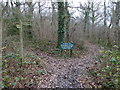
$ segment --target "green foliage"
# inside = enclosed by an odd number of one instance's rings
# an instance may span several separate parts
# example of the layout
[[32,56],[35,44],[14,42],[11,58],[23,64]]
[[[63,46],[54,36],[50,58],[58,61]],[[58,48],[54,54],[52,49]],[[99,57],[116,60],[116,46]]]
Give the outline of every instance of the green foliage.
[[110,50],[104,50],[102,53],[100,50],[101,53],[99,57],[97,58],[96,65],[98,68],[94,68],[92,72],[91,73],[96,77],[100,79],[101,83],[104,88],[115,88],[119,89],[118,88],[120,89],[120,53],[116,48],[115,50],[116,47],[113,48],[115,49]]
[[19,77],[15,77],[15,81],[17,82],[21,79]]
[[61,43],[64,41],[64,34],[65,30],[64,29],[64,22],[65,18],[64,13],[65,15],[64,10],[64,2],[58,2],[58,43],[57,47],[59,48]]
[[[62,57],[61,55],[61,50],[57,48],[56,47],[56,42],[44,40],[45,41],[34,42],[36,41],[28,42],[26,44],[27,46],[29,42],[29,45],[30,47],[35,49],[36,50],[40,51],[44,53],[46,53],[51,56],[61,58],[59,57],[66,58],[70,58],[70,51],[68,50],[64,50],[63,53]],[[77,58],[81,56],[80,55],[85,51],[85,49],[84,45],[80,43],[81,44],[75,44],[73,51],[73,55],[72,58],[76,58],[77,56]]]
[[47,72],[43,69],[37,71],[38,75],[45,75],[46,73]]
[[[3,19],[6,27],[6,32],[7,36],[10,36],[19,35],[19,32],[20,28],[16,28],[18,27],[16,26],[20,24],[20,19],[23,20],[24,20],[25,17],[21,16],[21,17],[14,15],[13,17],[5,18]],[[28,21],[30,22],[26,21],[28,22],[25,22],[27,24],[24,25],[23,26],[24,36],[26,37],[23,37],[27,40],[28,38],[29,40],[33,38],[33,35],[30,29],[32,28],[32,27],[31,23],[33,22]],[[23,25],[24,23],[23,21]],[[25,30],[25,31],[24,32],[24,30]]]
[[[2,73],[3,77],[2,81],[3,79],[2,83],[1,81],[2,85],[1,87],[4,87],[9,88],[7,87],[17,88],[18,84],[22,82],[26,82],[25,83],[29,85],[30,84],[28,84],[30,79],[32,78],[28,77],[31,73],[32,72],[33,72],[32,74],[33,76],[35,75],[39,75],[37,76],[43,75],[47,73],[41,66],[40,68],[40,64],[45,65],[43,62],[41,64],[42,59],[39,57],[33,54],[29,54],[29,53],[25,55],[24,59],[22,63],[23,64],[21,68],[20,62],[21,64],[20,60],[21,62],[21,56],[19,54],[11,53],[6,53],[4,54],[3,55]],[[36,70],[33,71],[32,69],[34,68],[32,67],[39,68],[38,71]],[[38,78],[37,81],[39,82]],[[39,66],[38,64],[39,62]]]
[[15,35],[19,35],[19,30],[16,26],[17,22],[18,24],[18,19],[16,18],[7,18],[5,19],[4,20],[5,25],[6,23],[7,29],[7,35],[10,36]]

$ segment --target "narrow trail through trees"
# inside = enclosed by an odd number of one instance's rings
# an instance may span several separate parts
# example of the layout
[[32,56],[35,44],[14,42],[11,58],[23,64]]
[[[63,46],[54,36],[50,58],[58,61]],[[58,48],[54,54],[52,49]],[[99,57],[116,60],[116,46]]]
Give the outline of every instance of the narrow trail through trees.
[[[42,76],[41,77],[40,83],[38,84],[37,88],[57,88],[55,87],[64,88],[89,88],[94,86],[94,80],[93,82],[92,77],[88,72],[88,68],[92,67],[92,64],[93,66],[95,59],[93,58],[99,54],[98,51],[101,49],[96,45],[94,45],[88,42],[85,42],[85,46],[87,49],[81,57],[82,58],[74,58],[64,59],[60,59],[48,56],[49,55],[44,55],[41,53],[39,53],[39,56],[43,56],[46,63],[47,64],[46,67],[47,74]],[[36,52],[38,53],[37,50]]]

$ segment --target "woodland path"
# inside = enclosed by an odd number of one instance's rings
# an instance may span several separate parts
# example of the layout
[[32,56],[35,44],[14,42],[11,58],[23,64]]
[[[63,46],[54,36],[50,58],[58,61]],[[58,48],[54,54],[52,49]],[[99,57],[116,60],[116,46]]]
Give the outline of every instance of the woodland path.
[[85,46],[87,49],[81,56],[81,58],[75,58],[63,59],[51,57],[47,55],[43,55],[42,53],[39,53],[39,56],[44,56],[44,60],[47,64],[45,70],[46,68],[47,74],[42,76],[41,80],[37,87],[38,88],[57,88],[55,87],[62,88],[91,88],[95,86],[95,84],[92,78],[88,72],[88,68],[92,67],[93,64],[95,60],[94,57],[98,55],[100,53],[98,53],[100,49],[97,45],[94,45],[88,42],[85,42]]

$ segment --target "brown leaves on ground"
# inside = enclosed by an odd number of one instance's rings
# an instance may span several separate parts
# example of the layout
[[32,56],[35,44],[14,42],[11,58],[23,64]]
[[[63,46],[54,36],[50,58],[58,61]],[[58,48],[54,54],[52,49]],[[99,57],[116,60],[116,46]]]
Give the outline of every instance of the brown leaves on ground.
[[[89,68],[92,67],[95,61],[96,60],[92,58],[96,56],[97,56],[100,48],[99,47],[88,42],[85,42],[85,46],[87,49],[84,53],[80,58],[70,58],[62,59],[49,56],[46,53],[46,55],[41,53],[41,54],[38,55],[44,57],[44,61],[45,61],[47,65],[45,69],[46,69],[47,73],[47,74],[43,76],[39,84],[38,83],[38,88],[54,88],[58,87],[63,88],[94,88],[98,87],[93,80],[91,75],[88,72]],[[39,53],[39,51],[35,51],[35,53]]]
[[[35,88],[57,88],[55,87],[64,88],[95,88],[99,87],[94,81],[92,77],[88,72],[88,70],[92,67],[95,62],[95,59],[92,57],[96,57],[98,54],[100,48],[96,45],[92,45],[91,43],[87,42],[85,42],[86,51],[83,52],[82,55],[80,53],[80,57],[76,58],[61,58],[53,57],[46,53],[41,53],[41,51],[32,49],[31,51],[30,47],[27,47],[26,50],[27,51],[25,54],[28,52],[33,54],[34,53],[37,58],[36,60],[30,59],[33,60],[33,61],[32,62],[36,61],[36,63],[35,65],[29,64],[25,65],[24,68],[21,73],[18,74],[16,73],[17,76],[13,75],[13,76],[22,78],[22,80],[18,81],[15,87],[20,88],[28,87],[30,88],[34,87]],[[41,71],[43,68],[45,69],[47,73],[48,74],[43,75],[42,76]],[[42,62],[41,60],[42,58]],[[44,67],[42,68],[40,67]],[[27,58],[26,59],[27,61]]]

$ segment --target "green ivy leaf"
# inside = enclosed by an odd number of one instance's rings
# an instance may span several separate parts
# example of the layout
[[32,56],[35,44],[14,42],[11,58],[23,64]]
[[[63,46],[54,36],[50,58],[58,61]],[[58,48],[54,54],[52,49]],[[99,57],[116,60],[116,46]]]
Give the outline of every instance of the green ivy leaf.
[[15,82],[10,83],[10,84],[14,86],[18,83]]
[[17,28],[21,28],[21,26],[20,25],[16,25]]
[[8,75],[7,74],[4,78],[5,81],[10,81],[10,76]]
[[46,73],[46,71],[43,69],[38,71],[38,75],[42,75],[40,74],[45,75]]
[[118,61],[114,58],[113,58],[109,61],[114,62]]
[[120,59],[120,56],[115,57],[118,59]]
[[18,81],[21,79],[19,77],[15,77],[15,80]]
[[4,60],[5,63],[9,62],[7,61],[9,60]]
[[105,55],[100,55],[100,58],[105,58]]

